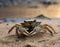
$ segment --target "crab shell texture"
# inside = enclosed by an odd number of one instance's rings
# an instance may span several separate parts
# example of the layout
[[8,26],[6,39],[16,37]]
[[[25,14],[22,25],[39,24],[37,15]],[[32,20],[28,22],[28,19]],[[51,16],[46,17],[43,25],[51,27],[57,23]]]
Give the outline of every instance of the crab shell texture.
[[19,31],[23,33],[24,35],[31,36],[41,31],[41,27],[40,23],[42,22],[38,22],[35,20],[33,21],[24,21],[24,23],[21,23],[21,26],[24,28],[19,28]]

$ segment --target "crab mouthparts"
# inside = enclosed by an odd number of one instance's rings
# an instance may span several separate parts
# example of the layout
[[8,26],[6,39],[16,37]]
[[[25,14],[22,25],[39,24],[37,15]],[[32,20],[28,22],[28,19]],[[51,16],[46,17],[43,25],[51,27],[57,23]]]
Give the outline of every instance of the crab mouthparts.
[[34,28],[31,26],[27,28],[29,29],[27,31],[30,33]]

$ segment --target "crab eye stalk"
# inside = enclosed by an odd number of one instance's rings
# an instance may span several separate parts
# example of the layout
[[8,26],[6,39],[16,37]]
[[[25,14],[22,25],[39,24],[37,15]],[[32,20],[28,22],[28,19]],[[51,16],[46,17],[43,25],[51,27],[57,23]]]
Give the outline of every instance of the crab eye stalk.
[[36,20],[33,21],[36,22]]
[[25,20],[24,22],[26,22]]

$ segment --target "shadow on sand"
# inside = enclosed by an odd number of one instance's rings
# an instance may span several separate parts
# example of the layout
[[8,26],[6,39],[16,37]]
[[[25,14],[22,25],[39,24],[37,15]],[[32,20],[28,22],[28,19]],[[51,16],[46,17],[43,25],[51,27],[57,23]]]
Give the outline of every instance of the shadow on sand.
[[[1,39],[0,38],[0,43],[5,44],[14,43],[21,42],[25,42],[27,40],[28,41],[30,39],[35,40],[40,39],[44,37],[45,37],[46,33],[41,32],[39,33],[38,33],[32,36],[26,37],[28,36],[22,36],[21,34],[20,38],[16,38],[18,37],[15,35],[10,35],[6,36]],[[48,35],[48,34],[47,33],[47,35]]]

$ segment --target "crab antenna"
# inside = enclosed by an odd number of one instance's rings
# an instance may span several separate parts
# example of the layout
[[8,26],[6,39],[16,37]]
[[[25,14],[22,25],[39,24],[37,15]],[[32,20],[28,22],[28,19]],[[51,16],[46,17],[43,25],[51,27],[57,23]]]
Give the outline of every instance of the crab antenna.
[[7,32],[9,33],[13,30],[15,26],[14,26]]

